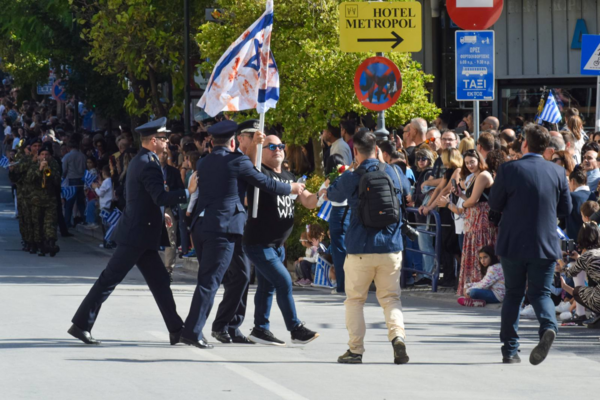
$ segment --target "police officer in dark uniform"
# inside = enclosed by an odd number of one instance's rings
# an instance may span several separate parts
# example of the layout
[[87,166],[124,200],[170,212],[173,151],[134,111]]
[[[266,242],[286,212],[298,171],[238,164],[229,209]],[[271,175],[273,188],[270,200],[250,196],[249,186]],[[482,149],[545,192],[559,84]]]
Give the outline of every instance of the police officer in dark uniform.
[[126,180],[126,197],[127,205],[112,238],[118,245],[106,268],[101,274],[80,306],[72,320],[73,324],[68,333],[87,344],[100,344],[90,334],[102,304],[136,264],[145,279],[156,301],[170,334],[171,345],[178,343],[183,323],[176,310],[176,306],[170,286],[170,278],[158,252],[160,245],[168,240],[163,213],[161,207],[173,206],[185,202],[188,197],[185,190],[166,191],[157,153],[165,152],[168,141],[165,128],[167,120],[163,117],[136,128],[142,139],[142,148],[135,158],[129,163]]
[[[243,249],[241,236],[236,240],[231,263],[224,276],[222,282],[224,289],[223,299],[219,305],[215,319],[212,326],[212,336],[222,343],[255,344],[244,336],[239,329],[245,318],[250,277],[250,263]],[[238,125],[238,139],[239,145],[236,151],[245,154],[246,147],[252,145],[252,139],[259,126],[259,120],[251,119]],[[246,185],[239,185],[240,195],[241,200],[246,197]]]
[[213,348],[204,339],[202,331],[212,307],[216,293],[231,262],[236,243],[241,240],[246,220],[246,213],[244,202],[247,184],[251,184],[263,191],[281,195],[298,194],[304,189],[304,185],[295,183],[291,185],[273,180],[256,170],[248,157],[235,150],[235,142],[234,135],[238,128],[236,122],[224,120],[208,128],[208,133],[212,136],[213,150],[210,154],[198,161],[197,169],[199,197],[195,207],[191,226],[193,239],[198,254],[199,266],[197,287],[194,293],[190,310],[181,337],[182,343],[204,349]]

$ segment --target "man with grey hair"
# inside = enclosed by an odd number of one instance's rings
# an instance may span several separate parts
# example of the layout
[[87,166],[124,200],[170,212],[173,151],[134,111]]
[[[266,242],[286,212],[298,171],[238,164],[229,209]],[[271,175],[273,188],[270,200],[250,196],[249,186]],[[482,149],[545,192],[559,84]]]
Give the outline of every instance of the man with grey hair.
[[[410,136],[416,147],[418,147],[426,140],[427,126],[427,122],[422,118],[413,118],[410,123]],[[415,156],[415,152],[411,153],[408,158],[410,167],[414,169],[416,165]]]
[[481,131],[492,130],[498,130],[500,125],[499,122],[498,118],[497,118],[493,116],[488,116],[488,117],[484,119],[480,126],[481,127]]
[[548,161],[552,161],[552,157],[554,153],[565,150],[565,143],[561,135],[557,136],[551,136],[550,141],[548,147],[544,150],[543,155],[544,159]]

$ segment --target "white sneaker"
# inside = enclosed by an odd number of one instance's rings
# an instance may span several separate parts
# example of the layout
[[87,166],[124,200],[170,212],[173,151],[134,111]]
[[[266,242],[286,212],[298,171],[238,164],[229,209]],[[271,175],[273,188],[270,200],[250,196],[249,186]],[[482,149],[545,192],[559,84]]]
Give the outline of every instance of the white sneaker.
[[568,302],[562,302],[557,306],[555,307],[556,313],[561,314],[561,313],[569,311],[570,309],[571,304]]
[[527,305],[526,307],[521,310],[521,312],[520,316],[523,318],[536,318],[536,315],[532,305]]

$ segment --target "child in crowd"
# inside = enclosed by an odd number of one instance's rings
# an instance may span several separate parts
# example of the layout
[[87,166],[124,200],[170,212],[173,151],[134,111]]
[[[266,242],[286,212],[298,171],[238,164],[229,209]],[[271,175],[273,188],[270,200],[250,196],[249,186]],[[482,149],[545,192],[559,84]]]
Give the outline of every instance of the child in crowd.
[[327,254],[327,246],[323,242],[325,234],[324,233],[324,229],[319,225],[313,224],[315,225],[309,225],[308,230],[308,238],[312,246],[311,249],[315,254],[314,258],[315,262],[311,265],[311,269],[310,271],[311,275],[311,279],[315,275],[317,258],[322,254]]
[[[113,197],[113,190],[112,181],[110,175],[110,166],[104,166],[102,170],[102,184],[95,183],[91,184],[99,198],[101,210],[109,211],[112,205]],[[100,246],[106,249],[114,248],[111,242],[104,240],[104,244]],[[106,221],[103,220],[103,236],[105,235],[107,230],[109,227]]]
[[[85,228],[90,229],[95,229],[99,227],[96,223],[96,217],[97,201],[98,197],[94,190],[90,190],[85,187],[85,194],[87,202],[85,214],[85,219],[86,223]],[[97,166],[96,160],[92,157],[88,157],[86,162],[87,170],[90,174],[98,175],[96,166]]]
[[293,285],[300,286],[310,286],[312,283],[312,264],[316,263],[317,261],[318,254],[315,247],[311,243],[308,237],[308,232],[302,232],[300,238],[300,242],[306,249],[305,253],[305,257],[300,257],[295,263],[295,269],[298,277],[301,277]]
[[484,276],[481,281],[473,283],[467,283],[465,287],[466,291],[466,296],[458,298],[458,303],[463,306],[472,307],[483,307],[488,303],[499,303],[503,301],[505,294],[505,288],[504,277],[502,267],[495,253],[493,246],[484,246],[479,252],[478,256],[481,275]]

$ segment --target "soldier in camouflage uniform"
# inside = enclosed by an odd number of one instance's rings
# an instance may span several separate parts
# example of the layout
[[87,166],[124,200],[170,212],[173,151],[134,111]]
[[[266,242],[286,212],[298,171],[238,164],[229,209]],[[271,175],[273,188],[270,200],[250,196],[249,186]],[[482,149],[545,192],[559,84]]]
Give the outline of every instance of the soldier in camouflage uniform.
[[52,157],[52,150],[50,146],[43,146],[38,157],[33,158],[33,164],[29,169],[26,179],[32,186],[30,200],[32,229],[34,241],[37,245],[39,256],[44,256],[48,252],[52,257],[60,250],[56,244],[56,235],[58,220],[55,191],[57,187],[60,187],[60,177],[58,164]]
[[[25,145],[21,145],[18,150],[14,160],[19,163],[9,168],[9,178],[17,187],[17,203],[19,222],[19,227],[22,238],[23,246],[23,251],[28,251],[35,253],[36,249],[31,250],[34,246],[33,233],[31,229],[30,219],[30,208],[29,204],[30,190],[30,185],[26,184],[26,176],[32,162],[30,151]],[[33,146],[37,152],[41,146],[41,142]]]

